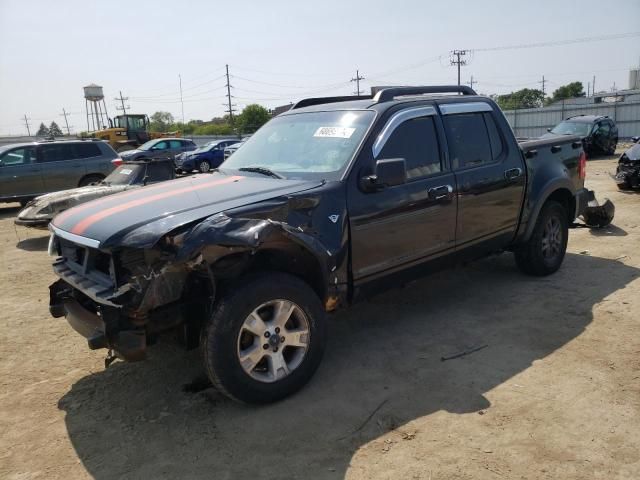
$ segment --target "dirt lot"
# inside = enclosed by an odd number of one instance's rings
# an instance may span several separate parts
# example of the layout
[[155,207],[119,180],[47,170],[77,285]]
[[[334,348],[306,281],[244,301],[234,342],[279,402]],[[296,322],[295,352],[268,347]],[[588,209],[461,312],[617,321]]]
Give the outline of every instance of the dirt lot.
[[[566,262],[560,272],[548,278],[529,278],[517,272],[511,255],[506,254],[434,276],[377,297],[331,319],[329,348],[318,374],[302,392],[278,404],[257,408],[231,403],[211,389],[189,394],[182,386],[200,375],[198,352],[184,352],[177,346],[161,345],[152,349],[150,361],[136,364],[116,363],[107,370],[103,369],[104,352],[87,350],[85,341],[62,320],[48,316],[48,286],[52,281],[45,235],[12,226],[17,206],[0,207],[0,381],[0,477],[9,479],[144,478],[254,478],[533,479],[640,478],[640,193],[619,193],[608,174],[615,169],[613,157],[588,162],[588,185],[616,203],[615,225],[603,231],[572,230]],[[489,346],[464,358],[442,362],[439,357],[484,344]]]

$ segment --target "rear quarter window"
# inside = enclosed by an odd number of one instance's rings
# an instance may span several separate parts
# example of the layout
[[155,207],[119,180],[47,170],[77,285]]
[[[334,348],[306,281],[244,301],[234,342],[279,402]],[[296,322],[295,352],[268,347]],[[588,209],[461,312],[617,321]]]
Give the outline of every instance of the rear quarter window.
[[85,158],[98,157],[102,155],[100,148],[94,143],[84,143],[80,144],[75,144],[74,149],[76,153],[76,158]]

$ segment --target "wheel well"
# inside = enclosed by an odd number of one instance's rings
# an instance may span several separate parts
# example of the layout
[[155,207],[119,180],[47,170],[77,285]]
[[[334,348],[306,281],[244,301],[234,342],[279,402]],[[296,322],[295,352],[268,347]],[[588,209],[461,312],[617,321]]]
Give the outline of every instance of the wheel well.
[[311,287],[323,302],[327,291],[325,277],[319,261],[312,253],[303,247],[291,241],[282,239],[283,241],[263,247],[253,254],[246,252],[228,255],[217,260],[211,267],[214,278],[228,284],[243,275],[261,271],[276,271],[290,274],[299,278]]
[[97,173],[93,173],[85,175],[79,180],[78,186],[82,186],[87,184],[88,183],[84,183],[89,179],[96,179],[101,180],[105,178],[105,176],[101,174]]
[[560,203],[564,207],[567,214],[567,220],[570,225],[575,219],[576,204],[576,200],[574,195],[567,189],[562,188],[552,192],[546,200],[545,203],[551,200]]

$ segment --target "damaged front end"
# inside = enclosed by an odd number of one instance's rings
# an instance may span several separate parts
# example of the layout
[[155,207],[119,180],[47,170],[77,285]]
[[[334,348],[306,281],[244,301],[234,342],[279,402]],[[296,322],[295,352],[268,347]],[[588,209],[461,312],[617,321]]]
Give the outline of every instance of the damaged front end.
[[[218,214],[176,229],[157,240],[149,247],[150,239],[157,235],[150,226],[142,226],[124,237],[113,250],[102,250],[86,245],[80,245],[54,227],[54,244],[49,248],[59,255],[52,267],[60,279],[50,286],[50,310],[53,317],[65,316],[72,327],[86,339],[91,349],[109,348],[118,357],[128,361],[145,359],[147,346],[152,344],[160,334],[173,332],[188,349],[198,347],[201,327],[219,296],[244,274],[261,270],[285,271],[303,279],[321,296],[327,311],[347,302],[347,232],[345,215],[338,215],[342,220],[335,225],[327,220],[326,209],[335,212],[329,205],[320,206],[320,199],[311,195],[306,197],[287,197]],[[332,231],[321,230],[318,219],[324,215],[327,227]]]

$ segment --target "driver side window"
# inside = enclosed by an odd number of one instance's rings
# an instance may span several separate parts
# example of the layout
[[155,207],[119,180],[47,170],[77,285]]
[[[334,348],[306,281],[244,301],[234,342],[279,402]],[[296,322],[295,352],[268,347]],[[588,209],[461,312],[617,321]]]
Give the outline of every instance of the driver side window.
[[377,158],[385,159],[396,158],[405,158],[407,173],[407,179],[412,180],[442,172],[438,141],[434,121],[431,115],[407,120],[397,127],[384,146]]
[[153,148],[155,150],[164,150],[168,148],[168,143],[165,141],[161,141],[154,145]]

